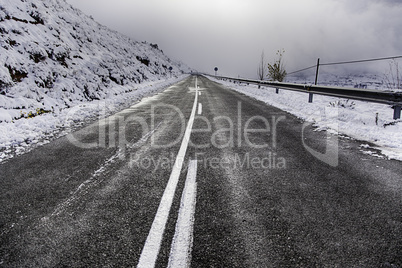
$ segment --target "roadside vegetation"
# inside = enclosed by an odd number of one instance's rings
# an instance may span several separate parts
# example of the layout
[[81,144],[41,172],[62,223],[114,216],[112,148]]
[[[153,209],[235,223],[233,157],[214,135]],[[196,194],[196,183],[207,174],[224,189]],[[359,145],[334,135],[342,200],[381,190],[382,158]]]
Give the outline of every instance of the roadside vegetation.
[[283,60],[283,56],[285,52],[285,50],[283,49],[276,51],[277,58],[278,59],[273,62],[275,63],[268,63],[268,73],[267,75],[270,80],[273,81],[283,82],[287,74],[287,73],[284,66]]
[[400,69],[399,68],[399,64],[397,60],[393,59],[389,64],[389,68],[384,75],[384,82],[387,88],[390,89],[395,89],[402,90],[402,73]]

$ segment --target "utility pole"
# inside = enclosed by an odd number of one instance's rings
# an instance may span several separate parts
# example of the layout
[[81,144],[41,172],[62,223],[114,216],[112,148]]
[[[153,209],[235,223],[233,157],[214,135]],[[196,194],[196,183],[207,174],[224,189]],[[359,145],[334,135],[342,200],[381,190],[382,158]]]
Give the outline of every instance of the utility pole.
[[[315,80],[315,85],[317,85],[318,80],[319,66],[320,62],[320,58],[318,58],[317,63],[316,75]],[[313,101],[313,93],[309,93],[309,103],[312,103]]]

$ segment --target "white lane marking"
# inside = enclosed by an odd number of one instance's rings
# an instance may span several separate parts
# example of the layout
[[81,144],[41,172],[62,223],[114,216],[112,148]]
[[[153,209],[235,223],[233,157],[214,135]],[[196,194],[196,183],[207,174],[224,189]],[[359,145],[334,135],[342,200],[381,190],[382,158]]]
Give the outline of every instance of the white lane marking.
[[191,261],[191,254],[193,242],[193,234],[194,218],[196,202],[196,197],[197,185],[196,181],[197,167],[197,160],[190,160],[186,181],[181,200],[181,203],[178,218],[175,229],[175,234],[173,238],[169,259],[168,266],[173,268],[178,267],[190,267]]
[[184,135],[180,149],[177,156],[168,182],[164,192],[145,244],[140,257],[137,267],[154,267],[158,256],[163,235],[173,200],[174,195],[177,185],[188,145],[196,111],[198,100],[198,92],[196,91],[194,102],[191,115]]
[[198,115],[201,115],[202,113],[202,103],[199,103],[198,106]]

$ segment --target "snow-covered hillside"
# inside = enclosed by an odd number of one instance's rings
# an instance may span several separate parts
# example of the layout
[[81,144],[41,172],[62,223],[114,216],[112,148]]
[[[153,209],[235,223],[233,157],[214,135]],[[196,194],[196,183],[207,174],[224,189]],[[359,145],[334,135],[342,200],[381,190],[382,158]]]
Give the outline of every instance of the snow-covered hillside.
[[169,59],[157,45],[144,42],[137,42],[96,22],[91,18],[62,0],[0,0],[0,121],[7,122],[39,113],[59,111],[86,101],[105,99],[135,90],[137,84],[146,81],[151,81],[178,76],[184,72],[190,72],[189,68],[183,64]]

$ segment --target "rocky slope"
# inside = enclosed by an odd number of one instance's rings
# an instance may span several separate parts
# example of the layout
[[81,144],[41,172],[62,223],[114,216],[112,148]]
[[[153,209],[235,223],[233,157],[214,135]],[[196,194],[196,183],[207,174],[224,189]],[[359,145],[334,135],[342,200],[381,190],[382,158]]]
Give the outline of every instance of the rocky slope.
[[63,0],[0,0],[0,121],[10,121],[25,116],[30,112],[49,111],[70,107],[80,102],[106,98],[134,90],[137,84],[146,81],[159,80],[191,71],[188,67],[181,63],[171,60],[159,49],[158,45],[135,41],[98,23],[70,5]]

